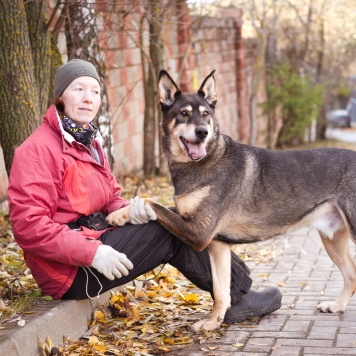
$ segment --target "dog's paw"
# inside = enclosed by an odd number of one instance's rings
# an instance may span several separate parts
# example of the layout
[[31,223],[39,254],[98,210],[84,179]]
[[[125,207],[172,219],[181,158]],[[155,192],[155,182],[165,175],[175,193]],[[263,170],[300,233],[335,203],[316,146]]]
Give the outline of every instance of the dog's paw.
[[331,313],[344,312],[345,308],[339,303],[335,301],[331,302],[323,302],[319,304],[318,304],[317,308],[321,311],[325,313]]
[[123,208],[122,208],[111,213],[106,217],[106,220],[109,224],[118,226],[122,226],[129,222],[130,218],[129,211],[130,213],[130,207],[128,206]]
[[197,332],[198,331],[202,329],[202,330],[211,331],[220,327],[221,323],[210,319],[203,319],[193,324],[193,330]]

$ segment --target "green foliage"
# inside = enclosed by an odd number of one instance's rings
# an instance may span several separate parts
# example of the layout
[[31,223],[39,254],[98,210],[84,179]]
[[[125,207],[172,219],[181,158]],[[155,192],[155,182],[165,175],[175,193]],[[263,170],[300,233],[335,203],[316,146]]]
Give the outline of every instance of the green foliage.
[[333,95],[339,97],[343,97],[347,98],[350,97],[351,93],[351,90],[347,84],[340,84],[340,85],[336,87],[333,91]]
[[274,67],[271,71],[272,82],[267,85],[268,97],[268,102],[265,103],[264,108],[266,113],[271,113],[278,109],[281,111],[282,121],[283,125],[279,134],[277,146],[282,146],[295,140],[302,142],[306,128],[312,124],[312,119],[317,117],[323,101],[324,91],[322,85],[313,85],[308,76],[302,76],[288,63],[282,63]]

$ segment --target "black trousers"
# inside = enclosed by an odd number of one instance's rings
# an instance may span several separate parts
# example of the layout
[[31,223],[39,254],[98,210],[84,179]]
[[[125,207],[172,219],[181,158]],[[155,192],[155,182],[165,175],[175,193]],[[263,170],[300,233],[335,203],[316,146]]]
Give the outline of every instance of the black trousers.
[[[127,283],[166,262],[175,267],[188,279],[199,288],[209,292],[213,295],[212,279],[210,261],[207,250],[199,252],[184,243],[165,229],[157,222],[152,221],[146,224],[138,225],[127,224],[122,227],[103,233],[100,238],[103,244],[109,245],[118,251],[125,254],[130,259],[134,266],[129,275],[112,281],[93,268],[79,268],[76,276],[72,285],[62,298],[67,299],[85,299],[89,296],[94,297],[113,288]],[[249,275],[249,269],[239,257],[232,252],[232,265],[231,292],[232,304],[236,303],[250,289],[252,281]]]

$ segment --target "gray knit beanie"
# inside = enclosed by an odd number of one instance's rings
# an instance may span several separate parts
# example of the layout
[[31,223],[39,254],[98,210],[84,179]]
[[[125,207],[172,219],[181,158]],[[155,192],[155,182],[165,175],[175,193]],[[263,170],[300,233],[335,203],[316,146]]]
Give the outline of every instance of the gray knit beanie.
[[94,78],[100,83],[100,78],[98,73],[94,65],[87,61],[79,59],[72,59],[72,60],[58,68],[55,74],[54,81],[54,98],[56,99],[60,97],[63,92],[72,81],[77,78],[83,76],[89,76]]

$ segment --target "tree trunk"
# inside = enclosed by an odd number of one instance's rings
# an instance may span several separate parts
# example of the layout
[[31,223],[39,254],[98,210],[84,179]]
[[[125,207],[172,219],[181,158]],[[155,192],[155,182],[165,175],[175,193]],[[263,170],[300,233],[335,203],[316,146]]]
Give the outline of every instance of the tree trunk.
[[[324,61],[325,47],[326,42],[325,37],[325,33],[324,14],[326,2],[324,1],[321,8],[321,13],[319,21],[319,42],[320,40],[319,48],[317,52],[316,78],[316,82],[321,82],[323,70]],[[327,125],[326,116],[326,106],[324,102],[320,111],[319,116],[317,119],[317,123],[316,136],[317,139],[325,139]]]
[[9,174],[15,148],[21,144],[37,126],[40,120],[40,112],[38,95],[34,73],[34,67],[24,4],[24,0],[1,0],[0,5],[1,20],[0,25],[0,118],[1,125],[0,136],[0,140],[3,150],[6,169]]
[[[272,8],[273,12],[266,41],[267,41],[266,47],[265,60],[265,81],[264,81],[267,100],[269,100],[269,93],[268,86],[270,83],[274,83],[274,78],[272,69],[277,62],[277,46],[276,35],[277,31],[276,28],[278,17],[276,4],[275,0],[272,3]],[[266,145],[268,149],[272,149],[275,145],[275,140],[274,138],[276,129],[275,125],[276,119],[276,114],[275,110],[267,113],[267,134]]]
[[148,68],[148,73],[145,85],[145,101],[144,124],[144,175],[151,175],[156,173],[156,151],[157,135],[160,111],[158,110],[157,89],[158,74],[160,69],[163,68],[163,52],[162,29],[162,24],[163,4],[159,1],[149,1],[147,8],[147,16],[149,23],[149,48],[150,62]]
[[48,14],[46,1],[43,0],[39,1],[27,1],[25,4],[25,8],[27,17],[27,21],[29,29],[29,35],[32,52],[32,56],[34,68],[34,74],[36,82],[36,86],[39,97],[39,107],[41,116],[44,115],[48,108],[49,90],[50,83],[51,53],[51,35],[46,26],[46,22],[48,19]]
[[65,30],[67,43],[68,59],[79,58],[91,62],[96,68],[101,79],[102,103],[97,116],[93,123],[98,127],[103,139],[103,145],[107,155],[111,168],[113,168],[114,160],[111,150],[112,141],[111,138],[111,113],[107,93],[107,89],[105,83],[105,62],[99,44],[96,21],[97,13],[94,2],[84,2],[80,0],[75,0],[66,4],[66,8],[64,12],[66,16],[66,21]]

